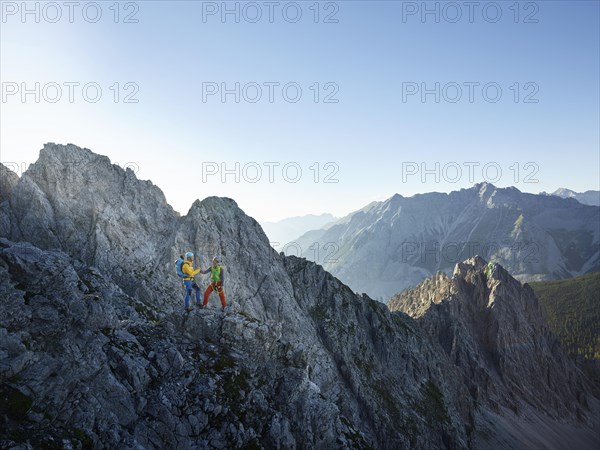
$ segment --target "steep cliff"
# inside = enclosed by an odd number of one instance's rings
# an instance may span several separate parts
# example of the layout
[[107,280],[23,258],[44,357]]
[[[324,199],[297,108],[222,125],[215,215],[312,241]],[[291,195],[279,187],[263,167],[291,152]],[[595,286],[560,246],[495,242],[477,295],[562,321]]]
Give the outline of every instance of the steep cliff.
[[[548,428],[549,432],[539,432],[539,446],[570,447],[575,442],[582,446],[593,441],[591,431],[597,424],[597,418],[589,411],[598,408],[597,400],[588,395],[594,388],[560,346],[555,336],[551,333],[532,289],[516,280],[499,264],[488,264],[478,256],[456,265],[452,279],[441,273],[416,287],[393,297],[388,304],[391,311],[403,311],[411,315],[441,347],[462,374],[462,379],[482,413],[477,428],[481,430],[495,429],[494,434],[508,440],[521,438],[518,426],[525,416],[533,428]],[[561,430],[561,423],[582,420],[588,424],[588,432]],[[505,415],[505,422],[499,422],[493,418],[495,414]],[[486,440],[485,433],[479,433],[477,438]],[[498,445],[503,442],[490,439]],[[486,416],[489,422],[484,426]]]

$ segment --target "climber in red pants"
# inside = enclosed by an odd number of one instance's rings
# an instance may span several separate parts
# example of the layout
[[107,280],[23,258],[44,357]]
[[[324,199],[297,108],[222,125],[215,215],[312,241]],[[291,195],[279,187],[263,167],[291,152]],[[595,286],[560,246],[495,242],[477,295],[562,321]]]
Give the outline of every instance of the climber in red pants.
[[203,303],[203,307],[206,307],[208,304],[208,300],[211,293],[215,290],[218,292],[221,302],[222,310],[225,310],[226,306],[226,300],[223,288],[224,276],[224,267],[219,264],[219,259],[215,256],[212,261],[212,266],[205,270],[200,272],[203,274],[211,273],[211,282],[206,290],[204,294]]

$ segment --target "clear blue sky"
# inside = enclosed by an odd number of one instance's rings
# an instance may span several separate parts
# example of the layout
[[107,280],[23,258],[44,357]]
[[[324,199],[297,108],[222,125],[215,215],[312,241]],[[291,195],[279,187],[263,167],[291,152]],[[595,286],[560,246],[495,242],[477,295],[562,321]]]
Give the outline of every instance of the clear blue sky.
[[[470,24],[468,8],[460,1],[462,18],[450,24],[457,11],[440,4],[440,22],[430,14],[423,23],[420,12],[402,17],[421,2],[346,1],[320,5],[319,23],[314,23],[314,2],[299,2],[303,16],[296,24],[284,20],[281,1],[270,24],[268,5],[257,1],[263,15],[257,23],[216,15],[203,17],[203,12],[223,2],[150,2],[120,5],[119,23],[114,23],[113,2],[102,2],[102,17],[96,24],[85,21],[81,10],[75,10],[72,24],[63,5],[61,20],[49,24],[56,11],[40,9],[40,24],[32,14],[23,18],[4,2],[2,6],[0,73],[5,94],[15,85],[39,83],[49,97],[55,96],[50,83],[63,84],[62,99],[53,104],[42,97],[38,104],[30,94],[23,103],[18,93],[2,98],[0,126],[0,160],[5,163],[32,163],[44,142],[73,143],[107,155],[122,166],[131,161],[142,179],[149,179],[162,188],[171,204],[184,214],[195,198],[217,195],[232,197],[249,214],[262,221],[325,211],[339,216],[395,193],[410,195],[421,192],[454,190],[472,185],[465,163],[476,163],[474,181],[494,181],[497,166],[503,171],[495,185],[514,185],[526,192],[552,191],[561,186],[580,191],[600,188],[599,87],[599,1],[520,2],[517,24],[513,1],[499,3],[503,17],[491,24],[496,11],[489,8],[484,18],[481,1]],[[202,84],[208,82],[247,85],[247,96],[255,96],[251,83],[280,82],[271,104],[266,86],[259,102],[234,102],[231,94],[223,104],[218,95],[202,100]],[[233,168],[240,162],[240,183],[230,174],[223,184],[219,174],[202,179],[203,167],[212,162]],[[437,81],[443,87],[439,104],[432,95],[403,97],[403,82],[433,89]],[[449,169],[438,180],[405,173],[424,163],[432,170],[437,162]],[[84,100],[80,85],[90,82],[99,83],[103,96],[96,104]],[[298,83],[304,92],[297,104],[285,101],[280,87],[289,82]],[[503,96],[496,104],[483,100],[482,85],[497,82]],[[136,83],[138,103],[123,103],[126,82]],[[297,184],[284,180],[282,166],[293,162],[286,175],[294,179],[296,166],[303,170]],[[455,104],[448,101],[456,95],[452,82],[462,86],[463,98]],[[71,104],[64,82],[78,82]],[[476,82],[473,103],[469,103],[466,82]],[[323,98],[337,86],[336,103],[323,103]],[[120,99],[115,104],[110,86],[120,82]],[[248,165],[245,180],[241,169],[250,162],[264,168],[257,183],[256,165]],[[320,83],[320,102],[313,101],[315,81]],[[267,163],[278,163],[270,183]],[[332,13],[339,23],[322,23],[326,15]],[[532,172],[539,183],[525,183],[524,177]],[[338,183],[324,183],[324,176],[337,170],[332,179]],[[121,23],[131,12],[138,23]],[[514,102],[515,83],[519,83],[520,101]],[[246,8],[246,18],[253,18],[256,10]],[[494,164],[485,175],[481,169],[485,163]],[[316,184],[314,162],[321,166]],[[526,94],[539,102],[524,103]],[[93,19],[95,12],[89,8],[86,18]],[[463,168],[462,177],[454,170],[457,165]],[[290,21],[295,10],[288,8]],[[524,23],[527,17],[538,23]]]

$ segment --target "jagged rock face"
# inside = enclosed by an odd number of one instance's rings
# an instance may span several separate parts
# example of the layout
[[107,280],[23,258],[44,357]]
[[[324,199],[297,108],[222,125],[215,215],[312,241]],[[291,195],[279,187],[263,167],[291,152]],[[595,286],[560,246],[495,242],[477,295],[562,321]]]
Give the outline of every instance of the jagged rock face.
[[316,386],[308,380],[305,367],[288,363],[285,351],[290,349],[280,344],[281,323],[262,323],[248,315],[225,316],[208,311],[182,319],[180,315],[157,320],[154,313],[123,293],[111,282],[61,253],[44,252],[32,246],[1,241],[0,261],[3,297],[10,300],[2,304],[2,395],[11,400],[6,411],[7,422],[3,424],[3,448],[22,434],[40,446],[52,436],[108,448],[227,448],[260,443],[268,447],[291,448],[301,436],[290,428],[302,424],[307,444],[327,446],[346,433],[357,431],[340,423],[336,406],[320,397]]
[[[392,298],[388,304],[391,310],[404,311],[418,319],[419,324],[435,339],[462,373],[463,379],[476,403],[496,412],[507,409],[519,415],[528,415],[526,411],[534,411],[558,422],[568,418],[587,421],[591,429],[595,420],[589,404],[592,388],[581,373],[560,347],[556,338],[550,332],[534,293],[528,285],[523,286],[498,264],[489,265],[478,256],[457,265],[451,279],[440,273],[416,287]],[[561,445],[568,443],[568,439],[562,439]]]
[[[473,448],[478,424],[485,428],[494,403],[505,405],[503,386],[485,367],[475,373],[482,386],[479,397],[472,394],[473,383],[465,381],[463,360],[447,352],[423,320],[416,321],[366,297],[360,297],[316,264],[274,252],[258,223],[244,214],[232,200],[212,197],[194,203],[185,217],[176,216],[158,189],[109,164],[108,160],[75,146],[46,146],[34,170],[20,179],[4,204],[11,224],[7,234],[20,243],[0,239],[0,398],[0,446],[9,447],[29,440],[36,447],[55,445],[63,439],[95,448],[325,448]],[[212,309],[183,314],[181,284],[174,272],[173,260],[187,249],[195,252],[203,268],[214,254],[222,257],[228,275],[224,286],[233,310],[225,315]],[[463,348],[468,360],[487,361],[487,354],[464,326],[477,326],[476,320],[457,322],[457,352]],[[100,181],[87,183],[91,176],[84,168],[70,183],[55,179],[68,173],[68,161],[94,161],[104,175]],[[574,392],[558,384],[564,381],[549,363],[544,369],[565,400]],[[511,402],[521,404],[537,391],[516,390]],[[444,293],[426,297],[437,306],[445,306]],[[469,287],[476,271],[468,270],[460,276]],[[501,339],[511,343],[512,327]],[[108,176],[114,169],[118,181],[111,183]],[[520,441],[514,439],[503,447],[518,446]],[[568,361],[558,369],[574,370]],[[550,402],[555,415],[563,411]],[[95,192],[100,186],[111,195]],[[520,362],[530,364],[524,352]],[[131,263],[138,272],[130,276]],[[498,421],[506,416],[499,410]]]
[[[102,448],[229,448],[256,445],[268,448],[322,448],[351,447],[404,448],[417,446],[427,448],[463,448],[469,445],[465,425],[470,419],[470,403],[464,401],[463,387],[453,381],[453,368],[438,356],[420,331],[411,327],[410,318],[390,312],[382,305],[370,299],[359,299],[346,287],[315,265],[295,258],[284,261],[299,312],[283,321],[259,320],[246,310],[226,315],[210,310],[158,318],[158,312],[129,296],[98,272],[60,252],[43,251],[26,243],[17,244],[3,239],[0,243],[0,334],[2,338],[0,348],[0,397],[5,401],[0,413],[2,448],[28,439],[35,447],[68,441]],[[292,341],[283,337],[296,320],[304,325]]]
[[[319,374],[322,360],[312,359],[309,363],[319,386],[329,386],[333,383],[338,384],[332,391],[349,390],[352,394],[349,401],[337,401],[345,416],[351,419],[352,423],[361,423],[376,436],[377,447],[396,448],[461,448],[469,445],[468,435],[471,430],[472,408],[463,385],[455,383],[458,376],[453,367],[439,357],[419,328],[404,314],[391,314],[385,306],[367,297],[357,298],[353,292],[326,272],[310,263],[295,257],[285,258],[285,267],[292,278],[295,298],[302,310],[309,313],[313,321],[318,343],[323,346],[335,369],[333,379],[322,378]],[[428,437],[420,436],[422,427]]]
[[412,289],[408,289],[392,297],[387,304],[391,311],[402,311],[414,318],[420,318],[426,313],[433,304],[439,304],[443,300],[449,297],[451,293],[451,283],[447,275],[443,272],[439,272],[434,276],[427,279]]
[[133,295],[142,288],[138,296],[154,298],[165,294],[161,291],[158,296],[149,296],[158,287],[153,281],[153,273],[157,268],[157,261],[168,251],[178,216],[167,203],[161,191],[150,182],[138,180],[130,169],[126,170],[111,164],[109,159],[73,145],[46,144],[41,151],[38,161],[27,170],[14,188],[10,197],[10,230],[1,234],[14,240],[28,241],[43,249],[59,249],[110,274],[126,292]]
[[[448,194],[432,193],[405,198],[398,194],[383,202],[376,202],[340,220],[326,229],[313,231],[297,239],[305,257],[323,264],[325,268],[357,292],[365,292],[375,299],[386,301],[393,295],[417,284],[441,270],[450,275],[455,264],[478,254],[497,261],[518,278],[524,280],[558,279],[600,270],[600,208],[581,204],[571,199],[563,199],[553,196],[525,194],[514,188],[501,189],[485,183]],[[315,242],[322,251],[314,252]]]

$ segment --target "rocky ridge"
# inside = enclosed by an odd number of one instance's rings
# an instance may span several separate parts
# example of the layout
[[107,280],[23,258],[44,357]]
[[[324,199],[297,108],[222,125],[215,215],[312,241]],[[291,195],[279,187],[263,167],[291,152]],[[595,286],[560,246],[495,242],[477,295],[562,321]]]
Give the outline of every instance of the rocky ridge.
[[[182,218],[168,206],[159,189],[84,148],[47,144],[38,160],[8,191],[0,209],[0,279],[0,399],[0,441],[2,447],[111,448],[464,448],[484,447],[482,433],[515,447],[524,442],[540,443],[540,437],[526,428],[520,435],[512,430],[511,414],[522,414],[524,409],[506,412],[505,405],[532,405],[528,411],[540,412],[535,396],[557,386],[557,394],[543,420],[560,419],[582,435],[589,432],[596,402],[584,377],[570,361],[559,356],[539,370],[551,380],[538,391],[516,390],[511,394],[484,366],[480,393],[475,396],[472,383],[465,382],[465,367],[421,319],[415,320],[365,296],[359,296],[315,263],[274,252],[258,223],[243,213],[232,200],[212,197],[196,202]],[[185,249],[194,249],[204,267],[212,255],[222,255],[229,272],[226,289],[233,308],[227,315],[208,309],[182,314],[181,286],[173,270],[173,260]],[[470,361],[484,360],[488,354],[474,342],[473,322],[457,322]],[[466,267],[455,277],[465,299],[478,290],[470,288],[481,267]],[[518,361],[505,360],[503,370],[537,374],[523,353]],[[537,323],[535,307],[522,325],[545,333],[544,322]],[[519,283],[508,276],[506,295],[520,295]],[[528,353],[546,355],[535,346],[547,342],[535,339]],[[509,425],[490,428],[492,414]],[[433,304],[446,304],[442,294],[433,296]],[[508,328],[502,338],[510,342],[514,329]],[[591,448],[598,442],[586,437],[582,443]],[[562,386],[567,374],[573,386]]]

